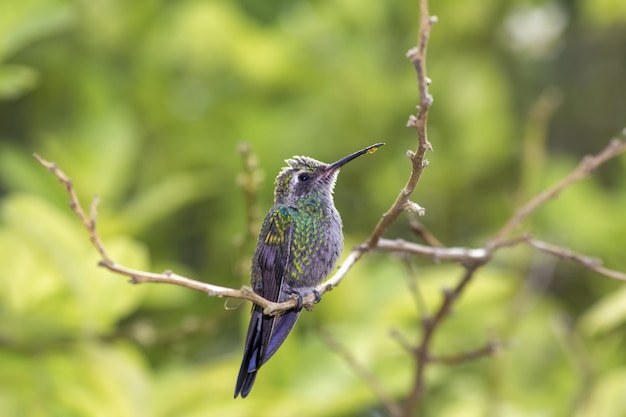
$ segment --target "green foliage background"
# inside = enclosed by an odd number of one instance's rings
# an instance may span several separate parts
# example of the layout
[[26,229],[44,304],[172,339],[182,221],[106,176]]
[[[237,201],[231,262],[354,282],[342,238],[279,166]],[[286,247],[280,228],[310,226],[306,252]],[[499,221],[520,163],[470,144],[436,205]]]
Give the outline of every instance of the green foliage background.
[[[343,214],[347,248],[362,241],[398,193],[410,169],[403,153],[417,143],[413,132],[403,126],[418,100],[415,76],[403,53],[416,42],[418,1],[328,0],[303,1],[149,0],[5,0],[0,3],[0,416],[346,416],[379,415],[380,405],[364,383],[320,340],[318,328],[331,333],[400,400],[410,387],[412,360],[388,335],[392,328],[417,341],[420,317],[406,284],[407,272],[400,260],[384,255],[367,256],[340,286],[303,318],[286,344],[261,372],[249,399],[232,400],[249,309],[172,286],[145,285],[134,287],[96,267],[97,256],[70,210],[62,187],[30,157],[33,151],[58,164],[73,180],[82,200],[100,195],[99,228],[108,248],[120,264],[153,271],[169,269],[217,284],[238,287],[248,281],[235,267],[245,254],[236,246],[245,230],[245,203],[235,181],[242,164],[235,150],[238,142],[249,141],[266,175],[259,194],[262,212],[271,206],[272,179],[288,156],[302,153],[328,162],[376,141],[388,142],[383,149],[344,168],[336,190],[336,204]],[[435,150],[414,198],[428,210],[423,222],[448,245],[478,247],[509,217],[517,205],[569,173],[585,153],[598,152],[626,123],[626,3],[621,0],[501,1],[432,1],[431,12],[438,16],[429,53],[429,74],[435,101],[431,111],[430,138]],[[496,357],[458,366],[429,368],[425,411],[432,416],[623,416],[626,408],[626,289],[623,284],[519,247],[503,253],[481,271],[436,339],[436,352],[449,355],[483,345],[491,333],[508,344]],[[602,259],[609,267],[626,272],[626,159],[622,156],[536,212],[527,225],[538,237]],[[416,260],[417,279],[429,306],[437,306],[442,288],[458,279],[460,268]],[[403,217],[387,235],[412,239]]]

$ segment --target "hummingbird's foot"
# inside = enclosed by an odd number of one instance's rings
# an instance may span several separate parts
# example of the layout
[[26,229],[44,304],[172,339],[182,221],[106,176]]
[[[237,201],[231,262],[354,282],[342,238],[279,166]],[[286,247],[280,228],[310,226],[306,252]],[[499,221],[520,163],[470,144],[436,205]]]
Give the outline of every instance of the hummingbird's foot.
[[[321,299],[321,293],[317,289],[313,288],[314,289],[310,289],[294,290],[290,291],[289,298],[297,300],[297,304],[293,309],[299,310],[303,308],[307,309],[309,311],[313,310],[313,305],[318,303]],[[313,302],[304,302],[304,297],[310,295],[312,291],[315,297]]]
[[315,297],[312,303],[311,303],[308,302],[304,304],[304,309],[305,307],[308,311],[312,311],[313,309],[313,305],[319,303],[321,300],[321,294],[317,289],[313,288],[312,291]]
[[297,304],[295,308],[297,310],[298,310],[302,309],[303,305],[303,298],[301,294],[297,291],[292,292],[289,297],[292,299],[296,299],[297,300]]

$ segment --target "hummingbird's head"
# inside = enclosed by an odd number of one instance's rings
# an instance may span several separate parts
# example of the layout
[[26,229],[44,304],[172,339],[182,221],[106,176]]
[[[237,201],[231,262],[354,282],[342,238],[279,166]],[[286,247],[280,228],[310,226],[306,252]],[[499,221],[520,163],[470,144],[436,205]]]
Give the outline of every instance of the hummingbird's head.
[[366,153],[371,153],[384,144],[380,143],[368,147],[347,156],[331,164],[327,164],[309,157],[299,156],[286,160],[288,166],[282,169],[276,179],[275,184],[275,203],[283,204],[296,201],[302,197],[314,193],[318,193],[323,197],[331,197],[338,174],[340,168],[347,163],[360,156]]
[[275,184],[275,203],[287,203],[298,199],[315,191],[329,196],[332,192],[338,173],[338,169],[331,172],[327,170],[328,164],[322,162],[309,157],[299,156],[295,156],[285,161],[288,165],[281,170],[276,179]]

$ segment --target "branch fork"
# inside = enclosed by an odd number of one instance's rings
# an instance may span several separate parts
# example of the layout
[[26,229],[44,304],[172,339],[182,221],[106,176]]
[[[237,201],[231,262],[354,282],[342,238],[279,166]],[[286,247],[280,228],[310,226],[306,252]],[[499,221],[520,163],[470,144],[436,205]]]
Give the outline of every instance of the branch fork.
[[[415,69],[419,91],[419,102],[416,113],[409,116],[406,126],[415,129],[417,140],[416,148],[405,153],[411,162],[411,172],[406,183],[389,209],[383,214],[366,242],[352,249],[346,259],[332,276],[316,288],[317,292],[303,297],[301,301],[304,306],[312,306],[318,297],[338,286],[348,272],[365,253],[375,250],[424,257],[434,262],[457,262],[465,269],[455,286],[443,290],[441,303],[431,314],[422,309],[421,325],[422,333],[419,343],[411,343],[398,332],[391,334],[415,359],[413,384],[404,403],[400,404],[383,390],[377,380],[365,370],[329,336],[325,337],[329,346],[340,353],[369,386],[385,407],[389,415],[396,417],[418,415],[425,390],[425,370],[429,363],[455,364],[491,355],[500,349],[502,344],[491,338],[483,347],[449,356],[436,356],[431,353],[432,341],[440,325],[453,310],[454,305],[479,268],[489,262],[497,251],[504,248],[525,244],[539,251],[581,264],[587,268],[614,279],[626,281],[626,274],[603,267],[601,261],[537,239],[527,234],[514,235],[525,219],[537,209],[575,182],[590,175],[598,166],[626,150],[626,141],[615,139],[599,154],[585,157],[573,172],[551,188],[539,194],[517,210],[482,248],[446,247],[413,218],[409,216],[410,228],[428,244],[424,245],[399,239],[394,240],[382,238],[390,226],[404,212],[424,215],[426,210],[410,199],[428,163],[424,155],[432,149],[427,133],[428,114],[434,98],[427,91],[432,81],[426,75],[426,54],[431,28],[438,21],[437,17],[429,15],[427,0],[420,0],[420,27],[417,46],[410,49],[406,55]],[[86,229],[92,244],[100,254],[99,266],[117,274],[129,277],[132,284],[153,282],[177,285],[203,292],[210,296],[221,298],[235,298],[248,300],[262,307],[265,315],[277,315],[296,306],[300,300],[293,299],[276,304],[259,296],[247,285],[237,289],[223,287],[199,281],[168,271],[159,274],[131,269],[116,263],[110,258],[98,233],[96,225],[98,198],[93,198],[87,215],[80,203],[70,179],[54,164],[35,154],[35,159],[46,168],[63,184],[70,199],[70,207]],[[247,197],[251,200],[257,177],[250,176],[240,180],[246,184]],[[254,222],[257,216],[250,212],[248,220]],[[250,158],[249,149],[245,148],[240,152]],[[246,166],[255,166],[251,158]],[[621,135],[626,136],[626,128]]]

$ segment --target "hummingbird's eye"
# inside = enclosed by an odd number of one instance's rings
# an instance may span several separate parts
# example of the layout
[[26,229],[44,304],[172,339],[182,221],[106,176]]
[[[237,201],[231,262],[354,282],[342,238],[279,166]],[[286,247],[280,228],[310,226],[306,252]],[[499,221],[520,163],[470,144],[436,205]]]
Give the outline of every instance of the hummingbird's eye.
[[309,174],[305,173],[303,173],[298,175],[298,180],[301,181],[306,181],[310,178]]

